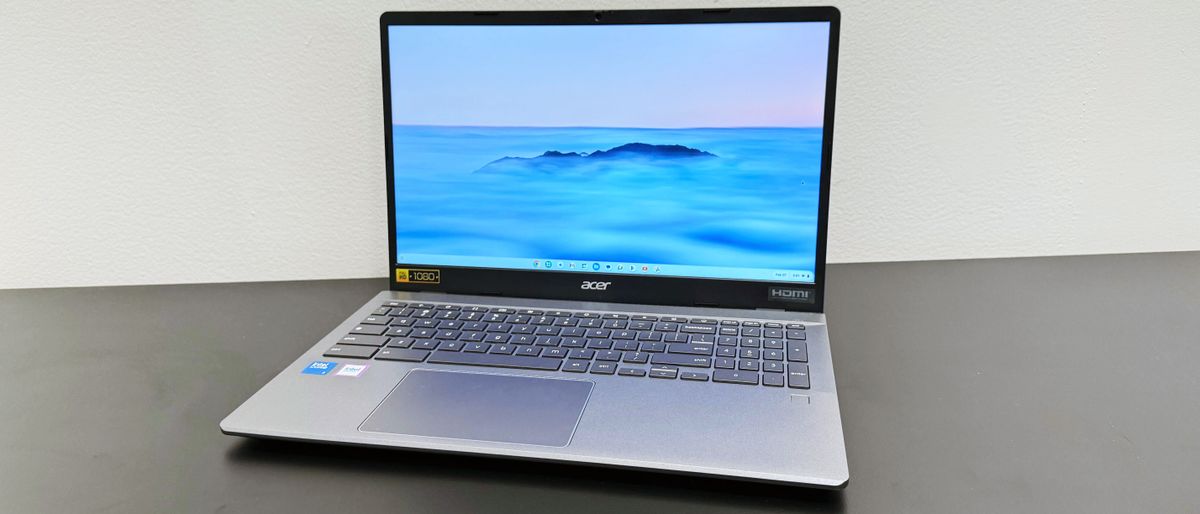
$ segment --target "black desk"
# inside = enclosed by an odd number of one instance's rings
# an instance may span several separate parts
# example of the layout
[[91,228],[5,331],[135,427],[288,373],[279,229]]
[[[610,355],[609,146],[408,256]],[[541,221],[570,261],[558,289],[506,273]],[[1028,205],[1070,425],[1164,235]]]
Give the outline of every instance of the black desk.
[[0,511],[43,512],[440,511],[641,511],[1062,512],[1196,512],[1200,501],[1200,253],[847,265],[830,267],[829,313],[851,475],[847,490],[835,492],[513,461],[239,439],[218,432],[219,420],[372,294],[386,287],[383,279],[304,282],[0,291],[0,339],[5,356],[0,367]]

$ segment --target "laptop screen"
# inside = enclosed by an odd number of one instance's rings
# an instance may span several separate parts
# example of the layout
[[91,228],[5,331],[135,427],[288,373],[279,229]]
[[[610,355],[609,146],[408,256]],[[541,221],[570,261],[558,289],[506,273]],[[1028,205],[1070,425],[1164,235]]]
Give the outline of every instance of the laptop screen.
[[807,283],[815,282],[822,144],[829,34],[828,22],[537,26],[391,26],[389,30],[397,264]]

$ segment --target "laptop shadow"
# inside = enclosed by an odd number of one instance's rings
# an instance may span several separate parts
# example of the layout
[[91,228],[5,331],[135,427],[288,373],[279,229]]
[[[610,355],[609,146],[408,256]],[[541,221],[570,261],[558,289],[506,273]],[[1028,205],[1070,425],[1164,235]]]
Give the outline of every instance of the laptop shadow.
[[[453,490],[458,498],[468,498],[480,511],[495,510],[505,504],[537,502],[548,495],[579,495],[589,502],[579,506],[582,511],[608,510],[600,504],[611,501],[613,509],[666,511],[813,512],[844,512],[843,492],[839,491],[622,469],[405,450],[319,444],[278,440],[246,439],[233,444],[226,455],[232,465],[279,466],[291,471],[342,474],[352,476],[355,482],[370,481],[391,488],[413,487],[413,493],[428,493],[430,489]],[[519,498],[526,490],[530,497]]]

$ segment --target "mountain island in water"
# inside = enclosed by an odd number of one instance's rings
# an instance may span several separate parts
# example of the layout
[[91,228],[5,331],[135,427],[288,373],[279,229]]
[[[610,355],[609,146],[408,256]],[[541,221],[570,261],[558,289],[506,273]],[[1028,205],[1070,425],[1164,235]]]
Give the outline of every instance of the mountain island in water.
[[571,168],[581,165],[592,165],[625,160],[648,161],[672,161],[680,159],[705,158],[717,158],[716,154],[682,145],[656,145],[636,142],[622,145],[606,150],[599,150],[592,152],[562,152],[551,150],[533,158],[515,157],[504,157],[493,161],[476,170],[477,173],[520,171],[531,171],[552,172]]

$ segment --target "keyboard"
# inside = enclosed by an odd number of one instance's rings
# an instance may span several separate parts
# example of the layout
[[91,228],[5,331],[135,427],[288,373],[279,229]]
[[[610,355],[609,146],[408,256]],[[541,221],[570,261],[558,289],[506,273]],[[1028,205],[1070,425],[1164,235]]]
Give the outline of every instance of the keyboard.
[[410,303],[389,301],[381,305],[324,353],[325,357],[493,367],[659,379],[801,389],[811,388],[805,324],[710,318],[690,318],[646,314],[533,309],[485,305]]

